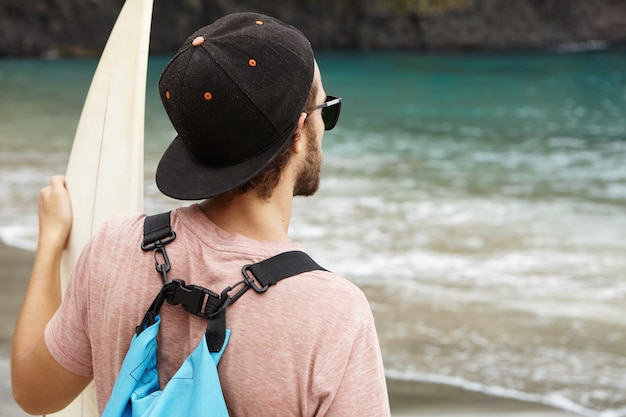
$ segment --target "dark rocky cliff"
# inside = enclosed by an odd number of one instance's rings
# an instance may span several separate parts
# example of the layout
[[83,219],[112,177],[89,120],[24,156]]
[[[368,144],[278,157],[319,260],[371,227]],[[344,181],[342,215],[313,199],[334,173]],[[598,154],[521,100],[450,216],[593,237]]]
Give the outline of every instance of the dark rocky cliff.
[[[316,49],[387,49],[445,51],[460,50],[517,50],[577,47],[601,47],[626,43],[626,1],[620,0],[322,0],[155,0],[152,31],[151,49],[153,53],[172,53],[184,38],[196,29],[227,13],[246,10],[258,11],[275,16],[298,27],[308,35]],[[98,55],[102,49],[124,0],[38,0],[34,2],[19,0],[0,0],[0,56],[81,55]]]

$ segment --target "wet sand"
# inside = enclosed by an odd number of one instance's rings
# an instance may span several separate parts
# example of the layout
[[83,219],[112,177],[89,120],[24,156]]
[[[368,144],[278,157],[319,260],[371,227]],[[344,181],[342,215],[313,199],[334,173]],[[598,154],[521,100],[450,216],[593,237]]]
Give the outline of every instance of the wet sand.
[[[423,417],[436,416],[450,417],[463,416],[467,417],[478,416],[554,417],[567,417],[576,415],[537,404],[491,396],[443,385],[405,381],[389,380],[388,385],[393,417],[419,416]],[[22,417],[27,415],[13,402],[10,389],[9,355],[12,333],[31,270],[34,253],[6,246],[0,242],[0,261],[3,266],[0,270],[0,339],[0,417]]]
[[392,413],[392,417],[462,417],[496,416],[535,417],[572,417],[578,415],[540,404],[499,397],[492,396],[455,387],[446,385],[407,381],[388,380],[388,386]]
[[34,253],[10,247],[0,243],[0,287],[0,407],[0,417],[17,417],[28,416],[14,402],[11,395],[9,359],[13,329],[26,288],[30,274]]

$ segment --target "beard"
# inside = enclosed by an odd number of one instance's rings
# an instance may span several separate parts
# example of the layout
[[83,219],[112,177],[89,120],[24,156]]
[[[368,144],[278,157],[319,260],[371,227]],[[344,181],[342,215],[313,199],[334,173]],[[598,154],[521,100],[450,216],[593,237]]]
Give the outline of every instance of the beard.
[[304,162],[299,171],[294,188],[294,196],[302,196],[306,197],[314,195],[318,190],[320,183],[320,176],[322,161],[322,156],[321,147],[316,139],[309,136],[309,141],[306,146],[306,151],[307,153]]

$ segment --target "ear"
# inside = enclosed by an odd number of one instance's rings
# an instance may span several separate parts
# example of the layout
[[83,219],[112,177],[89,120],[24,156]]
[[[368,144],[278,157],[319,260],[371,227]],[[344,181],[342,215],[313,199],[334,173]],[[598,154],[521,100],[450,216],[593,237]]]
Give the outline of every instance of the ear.
[[296,128],[294,132],[294,144],[293,142],[294,153],[301,153],[304,147],[301,139],[301,135],[303,131],[303,126],[308,114],[304,112],[302,112],[298,120]]

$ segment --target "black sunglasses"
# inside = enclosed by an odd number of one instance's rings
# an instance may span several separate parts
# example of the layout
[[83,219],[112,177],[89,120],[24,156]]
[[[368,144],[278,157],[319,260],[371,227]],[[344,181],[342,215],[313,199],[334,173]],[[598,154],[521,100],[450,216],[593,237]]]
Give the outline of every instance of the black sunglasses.
[[328,131],[332,129],[336,126],[340,113],[342,99],[332,96],[327,96],[325,102],[315,107],[314,110],[322,109],[322,117],[324,122],[325,130]]

